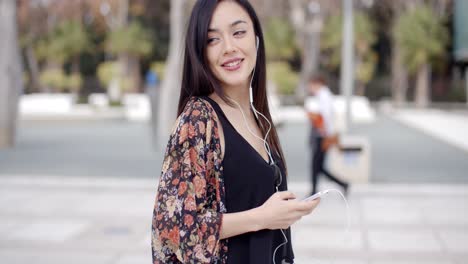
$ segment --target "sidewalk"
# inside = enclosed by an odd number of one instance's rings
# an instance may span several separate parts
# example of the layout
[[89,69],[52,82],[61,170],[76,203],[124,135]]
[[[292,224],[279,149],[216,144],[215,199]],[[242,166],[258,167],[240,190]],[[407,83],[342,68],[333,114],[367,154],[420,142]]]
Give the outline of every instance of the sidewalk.
[[412,109],[403,109],[399,110],[396,110],[391,116],[395,119],[409,126],[420,130],[429,135],[439,139],[461,149],[468,152],[468,114],[455,113],[434,109],[426,109],[422,110]]
[[[0,177],[0,263],[11,264],[33,263],[38,264],[72,263],[101,264],[136,264],[150,263],[150,226],[157,181],[148,179],[82,178],[34,178],[16,177]],[[354,185],[349,198],[351,225],[348,240],[343,241],[346,216],[344,204],[336,194],[323,198],[320,206],[309,216],[304,218],[293,227],[293,240],[297,263],[328,264],[465,264],[468,257],[468,185],[402,185],[386,184],[382,185]],[[308,184],[292,181],[289,188],[301,198],[306,194]]]

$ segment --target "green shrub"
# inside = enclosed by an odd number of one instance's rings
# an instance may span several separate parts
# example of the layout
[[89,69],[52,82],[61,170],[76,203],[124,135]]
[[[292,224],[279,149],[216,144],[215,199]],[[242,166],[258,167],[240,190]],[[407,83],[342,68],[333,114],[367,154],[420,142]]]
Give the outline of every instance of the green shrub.
[[152,31],[145,27],[139,22],[131,22],[130,24],[122,28],[119,28],[111,32],[107,37],[105,44],[107,50],[114,54],[127,53],[134,56],[140,57],[149,55],[152,51],[153,45],[152,47],[153,40],[154,42]]
[[276,84],[278,89],[277,92],[283,95],[290,95],[294,94],[296,88],[299,80],[299,74],[291,70],[291,68],[287,62],[275,62],[267,64],[267,73],[270,79]]
[[66,91],[64,90],[74,91],[82,85],[83,79],[81,75],[76,73],[70,75],[66,75],[63,69],[47,69],[40,73],[40,82],[44,85],[49,87],[54,90],[61,92]]
[[158,75],[158,78],[161,82],[164,78],[165,70],[166,70],[166,66],[165,62],[161,61],[156,61],[152,63],[151,64],[150,69]]
[[271,61],[288,60],[294,57],[295,54],[298,49],[295,39],[295,32],[293,27],[290,23],[288,19],[276,18],[272,18],[267,21],[264,32],[266,55],[268,60]]
[[401,47],[402,53],[402,58],[405,65],[411,74],[416,74],[422,65],[436,61],[441,59],[445,53],[446,45],[450,42],[448,29],[444,25],[446,17],[438,17],[436,13],[428,4],[422,4],[416,8],[405,12],[397,19],[393,29],[393,34],[397,44]]
[[97,75],[100,82],[104,89],[107,89],[115,73],[119,76],[119,83],[122,90],[129,90],[132,82],[130,77],[129,76],[125,76],[125,77],[119,75],[119,70],[120,64],[116,61],[107,61],[109,62],[104,62],[98,65],[97,70]]
[[[374,77],[378,59],[378,55],[372,48],[375,44],[377,40],[376,22],[367,14],[363,12],[356,12],[354,19],[354,29],[355,73],[356,80],[365,85]],[[342,35],[343,31],[342,27],[343,23],[343,18],[340,14],[336,16],[330,16],[325,22],[324,28],[321,37],[321,51],[327,55],[327,59],[324,66],[331,70],[338,70],[341,64]]]
[[58,91],[62,91],[66,89],[67,87],[67,77],[63,69],[47,69],[40,73],[39,79],[40,77],[40,82],[44,85]]
[[66,86],[71,89],[76,88],[77,88],[81,87],[83,82],[83,78],[82,78],[81,74],[75,73],[72,74],[67,76],[67,81]]

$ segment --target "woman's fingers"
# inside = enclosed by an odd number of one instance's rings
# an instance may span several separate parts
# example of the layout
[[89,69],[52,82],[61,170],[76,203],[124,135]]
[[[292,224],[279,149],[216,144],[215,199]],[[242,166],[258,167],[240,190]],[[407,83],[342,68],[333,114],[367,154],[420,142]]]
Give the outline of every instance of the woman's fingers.
[[288,227],[298,221],[304,216],[310,214],[317,206],[320,202],[320,198],[310,201],[304,201],[296,200],[294,194],[285,190],[284,192],[279,192],[275,194],[281,200],[287,200],[283,203],[273,203],[270,205],[277,209],[284,208],[281,210],[270,219],[272,220],[276,217],[276,223],[271,225],[272,229],[282,228],[283,229]]
[[320,198],[310,201],[303,201],[296,199],[296,196],[292,192],[288,191],[282,191],[274,194],[265,202],[262,208],[264,208],[264,212],[269,212],[267,217],[265,218],[267,222],[267,229],[276,229],[281,228],[288,227],[298,221],[304,216],[310,214],[317,206],[320,202]]
[[295,199],[296,197],[292,192],[288,191],[281,191],[283,192],[278,192],[278,197],[279,195],[280,199],[285,200],[291,199]]
[[309,214],[317,207],[320,202],[320,198],[318,198],[311,201],[298,201],[296,205],[296,210],[302,212],[304,215]]

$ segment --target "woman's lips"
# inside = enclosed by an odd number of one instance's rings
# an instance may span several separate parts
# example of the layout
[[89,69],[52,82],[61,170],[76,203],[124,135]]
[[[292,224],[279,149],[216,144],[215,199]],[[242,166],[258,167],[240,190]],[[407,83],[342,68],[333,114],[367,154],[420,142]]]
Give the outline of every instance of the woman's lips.
[[235,61],[234,61],[221,65],[223,68],[229,71],[234,71],[238,70],[241,66],[244,59],[240,59]]

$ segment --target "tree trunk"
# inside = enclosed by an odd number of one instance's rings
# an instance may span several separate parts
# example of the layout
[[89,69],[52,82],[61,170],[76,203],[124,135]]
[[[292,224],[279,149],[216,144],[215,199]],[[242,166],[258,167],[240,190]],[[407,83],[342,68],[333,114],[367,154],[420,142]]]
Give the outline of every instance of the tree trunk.
[[131,77],[132,89],[130,92],[134,93],[138,93],[143,91],[142,86],[142,80],[140,72],[141,69],[140,64],[139,58],[136,56],[131,55],[129,58],[129,62],[128,64],[130,68],[128,69]]
[[[126,54],[118,54],[117,66],[118,68],[114,71],[114,75],[111,81],[108,86],[107,92],[111,102],[121,102],[121,98],[123,90],[122,84],[122,80],[124,80],[127,75],[127,71],[128,67],[127,62],[127,58]],[[129,0],[119,0],[118,11],[116,18],[116,22],[113,26],[112,30],[125,27],[128,23]]]
[[[129,2],[129,0],[119,0],[118,19],[118,26],[119,28],[123,28],[127,26],[128,24]],[[118,54],[118,60],[120,69],[120,73],[118,78],[120,78],[120,80],[128,79],[130,66],[129,65],[129,60],[130,62],[129,56],[128,54],[122,53],[123,54]],[[121,99],[121,94],[124,92],[125,88],[129,89],[129,87],[120,87],[119,100]],[[120,82],[121,86],[123,82]],[[130,89],[134,88],[130,87]]]
[[25,49],[26,61],[28,65],[31,80],[32,92],[43,92],[44,89],[41,84],[39,80],[39,68],[36,56],[31,45],[27,45]]
[[402,106],[406,101],[406,95],[408,87],[408,75],[406,70],[402,62],[401,53],[401,49],[394,41],[392,45],[391,61],[392,65],[391,64],[392,70],[391,68],[392,75],[391,88],[393,101],[396,106]]
[[415,96],[415,102],[417,107],[420,108],[424,108],[428,106],[429,102],[429,87],[430,67],[428,63],[422,65],[419,69],[417,73],[416,85]]
[[465,89],[466,89],[465,91],[466,103],[468,107],[468,66],[465,66]]
[[352,95],[364,96],[365,94],[365,90],[366,86],[365,83],[360,75],[359,69],[362,67],[363,61],[359,53],[357,51],[354,57],[354,75],[356,76],[355,80],[354,84],[355,83],[354,93]]
[[316,72],[318,68],[319,55],[320,41],[320,33],[316,32],[309,32],[305,34],[305,42],[304,47],[305,45],[304,54],[302,60],[302,68],[301,70],[299,84],[295,92],[296,99],[299,101],[303,101],[305,96],[307,92],[307,87],[308,81],[312,74]]
[[[71,69],[72,67],[71,73],[72,71],[72,76],[80,76],[80,59],[79,55],[72,57],[72,62]],[[81,87],[81,85],[76,85],[78,86],[70,87],[72,93],[76,94],[78,98],[79,98]]]
[[291,11],[290,16],[296,32],[298,42],[302,48],[303,52],[301,72],[298,86],[295,92],[295,96],[298,101],[302,101],[306,93],[308,80],[312,74],[316,72],[318,68],[320,45],[320,34],[322,29],[323,17],[321,14],[310,14],[304,6],[304,3],[300,1],[291,1]]
[[157,130],[159,135],[153,135],[157,138],[158,146],[162,146],[166,141],[176,117],[179,96],[180,96],[182,64],[183,44],[184,10],[184,6],[187,0],[171,0],[170,21],[170,39],[169,52],[166,64],[167,66],[164,80],[161,86],[159,108]]
[[[406,68],[404,67],[402,57],[402,51],[400,46],[396,42],[394,35],[392,33],[392,37],[391,66],[391,84],[392,98],[394,103],[397,107],[405,104],[407,100],[406,96],[408,88],[408,73]],[[398,16],[414,5],[418,0],[407,1],[405,0],[398,1],[392,1],[392,7],[394,15],[392,20],[397,22]]]
[[[45,62],[45,66],[44,69],[45,71],[52,70],[60,70],[62,69],[62,65],[56,62],[49,59]],[[48,84],[43,84],[43,90],[41,90],[45,93],[57,93],[62,92],[64,87],[54,87]]]
[[119,4],[118,15],[117,19],[118,27],[123,27],[127,25],[128,23],[129,2],[129,0],[119,0]]
[[8,0],[2,0],[0,3],[0,33],[2,37],[2,41],[0,41],[0,129],[0,149],[4,148],[13,147],[15,139],[18,102],[22,87],[22,73],[17,36],[16,1]]
[[355,95],[359,96],[363,96],[365,95],[365,91],[366,87],[364,83],[361,81],[356,81],[356,86]]

